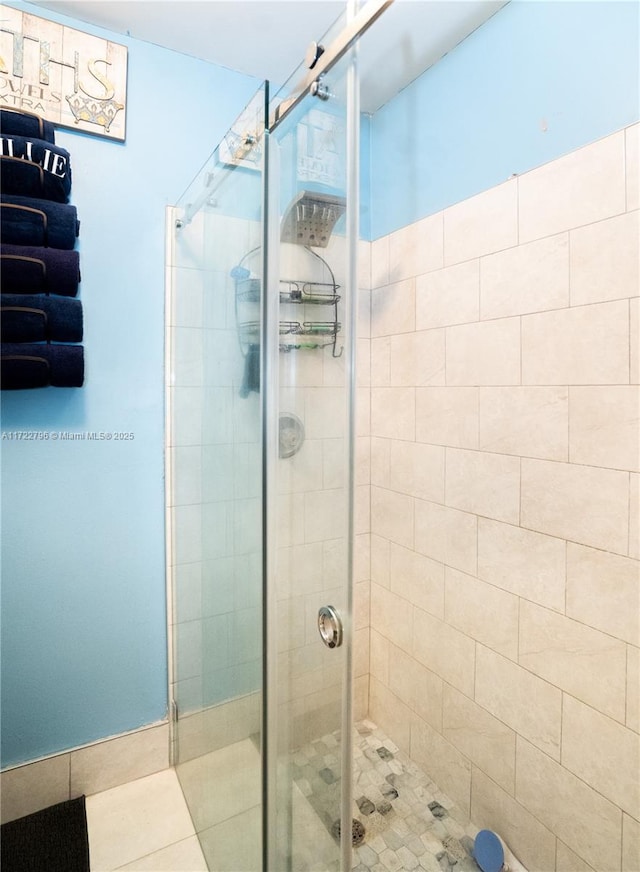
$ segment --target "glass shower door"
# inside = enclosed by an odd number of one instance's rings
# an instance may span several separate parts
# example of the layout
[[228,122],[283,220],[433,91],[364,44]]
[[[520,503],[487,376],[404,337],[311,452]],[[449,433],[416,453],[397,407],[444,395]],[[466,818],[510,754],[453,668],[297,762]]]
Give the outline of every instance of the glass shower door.
[[173,706],[173,760],[210,872],[257,872],[261,869],[262,791],[261,783],[262,637],[263,592],[262,429],[260,360],[263,214],[263,160],[266,83],[246,108],[170,214],[170,274],[168,306],[168,518],[170,553],[173,667],[171,694]]
[[268,436],[267,473],[267,554],[271,587],[266,626],[272,630],[267,662],[271,664],[270,739],[270,824],[269,869],[325,872],[350,869],[351,831],[351,655],[352,633],[351,572],[353,532],[353,303],[357,233],[357,129],[349,114],[356,118],[354,58],[348,53],[321,80],[315,96],[308,94],[269,134],[269,212],[267,329],[269,353],[266,422]]

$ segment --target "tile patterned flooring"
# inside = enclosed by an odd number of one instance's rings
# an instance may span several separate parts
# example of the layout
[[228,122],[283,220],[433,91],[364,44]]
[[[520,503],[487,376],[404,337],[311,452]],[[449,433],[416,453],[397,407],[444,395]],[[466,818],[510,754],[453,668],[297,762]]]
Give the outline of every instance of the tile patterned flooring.
[[[480,872],[470,853],[478,828],[470,822],[463,811],[445,794],[373,723],[366,720],[357,724],[354,746],[354,819],[363,824],[365,831],[364,841],[353,850],[353,872],[399,872],[406,869],[421,872]],[[336,827],[335,811],[339,806],[339,778],[333,767],[337,766],[337,740],[334,733],[303,747],[294,756],[294,780],[329,832]],[[329,866],[326,872],[334,872],[334,866]],[[295,872],[307,872],[304,867]]]
[[[217,872],[255,872],[259,863],[258,837],[260,822],[257,788],[250,771],[259,772],[256,749],[250,739],[200,758],[180,774],[184,786],[200,772],[203,786],[202,801],[192,808],[200,834],[200,843],[177,776],[172,768],[86,798],[92,872],[206,872],[209,867]],[[354,817],[365,826],[364,842],[354,849],[353,872],[455,872],[479,872],[469,852],[477,830],[455,804],[369,720],[357,723],[354,747]],[[293,847],[295,872],[337,872],[336,845],[332,837],[339,792],[337,737],[331,733],[295,752],[292,762],[295,789],[294,830],[298,837]]]

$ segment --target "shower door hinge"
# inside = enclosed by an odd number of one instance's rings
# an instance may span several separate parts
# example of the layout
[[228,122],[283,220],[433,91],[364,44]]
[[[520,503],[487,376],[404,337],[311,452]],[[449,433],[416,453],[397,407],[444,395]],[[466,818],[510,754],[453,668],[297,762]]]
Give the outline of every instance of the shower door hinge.
[[177,702],[172,698],[170,705],[171,719],[173,723],[177,723],[179,715],[178,706]]

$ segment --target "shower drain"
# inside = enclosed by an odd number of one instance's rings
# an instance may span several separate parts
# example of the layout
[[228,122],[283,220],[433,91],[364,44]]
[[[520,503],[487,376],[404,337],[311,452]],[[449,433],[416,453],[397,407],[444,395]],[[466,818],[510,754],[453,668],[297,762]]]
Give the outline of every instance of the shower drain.
[[[355,847],[360,845],[364,840],[366,831],[364,826],[358,819],[352,819],[352,845]],[[332,834],[338,842],[340,840],[341,830],[341,824],[339,820],[336,820],[332,826],[331,830]]]

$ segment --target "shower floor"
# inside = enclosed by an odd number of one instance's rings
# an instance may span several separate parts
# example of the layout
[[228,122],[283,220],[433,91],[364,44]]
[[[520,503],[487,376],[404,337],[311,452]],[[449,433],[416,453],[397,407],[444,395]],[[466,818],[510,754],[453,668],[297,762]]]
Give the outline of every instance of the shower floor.
[[[400,872],[406,870],[443,872],[479,872],[479,868],[469,853],[478,830],[455,803],[372,722],[365,720],[355,725],[354,760],[354,818],[363,824],[365,831],[364,841],[353,849],[353,869],[357,872]],[[335,810],[339,807],[339,782],[338,733],[325,736],[301,748],[293,757],[293,776],[298,787],[329,832],[336,838]],[[328,867],[327,872],[339,869],[337,863]],[[312,866],[303,866],[299,872],[307,872]]]

